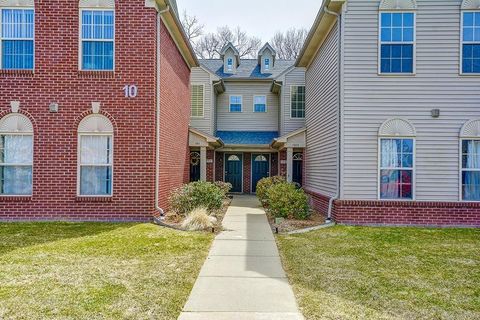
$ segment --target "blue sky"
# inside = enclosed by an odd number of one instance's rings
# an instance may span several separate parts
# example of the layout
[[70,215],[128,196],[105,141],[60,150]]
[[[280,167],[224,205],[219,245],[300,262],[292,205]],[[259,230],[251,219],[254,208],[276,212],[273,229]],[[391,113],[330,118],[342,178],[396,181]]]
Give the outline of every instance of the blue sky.
[[[205,27],[206,32],[216,31],[217,27],[227,25],[231,27],[239,26],[250,35],[254,35],[261,38],[265,42],[270,40],[276,31],[284,31],[292,27],[302,27],[310,29],[321,5],[322,0],[296,0],[292,1],[282,0],[242,0],[238,1],[214,0],[203,1],[197,0],[176,0],[181,14],[185,9],[189,15],[196,15]],[[231,6],[225,6],[226,3]]]

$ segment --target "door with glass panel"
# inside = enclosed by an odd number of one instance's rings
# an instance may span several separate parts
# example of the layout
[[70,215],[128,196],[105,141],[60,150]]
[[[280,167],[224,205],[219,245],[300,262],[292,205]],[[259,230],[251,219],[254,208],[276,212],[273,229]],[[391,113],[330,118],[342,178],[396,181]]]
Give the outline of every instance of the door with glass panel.
[[239,193],[242,192],[242,168],[243,158],[242,154],[226,154],[225,157],[225,182],[232,184],[231,192],[235,192]]
[[257,184],[261,179],[269,176],[270,174],[270,155],[268,154],[252,154],[252,192],[255,193],[256,191]]

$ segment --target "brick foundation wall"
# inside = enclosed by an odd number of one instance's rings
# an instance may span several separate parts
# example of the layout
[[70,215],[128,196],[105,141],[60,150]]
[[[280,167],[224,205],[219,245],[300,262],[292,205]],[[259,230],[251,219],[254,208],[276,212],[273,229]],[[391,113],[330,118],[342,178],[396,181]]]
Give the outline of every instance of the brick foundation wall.
[[[359,225],[391,225],[414,226],[461,227],[480,227],[480,203],[442,202],[433,202],[415,201],[411,202],[403,201],[368,201],[346,200],[335,200],[332,214],[335,221],[340,224]],[[307,190],[311,198],[311,202],[315,209],[324,214],[327,213],[329,197]]]
[[161,96],[160,101],[161,105],[160,126],[161,130],[160,137],[160,177],[159,200],[160,207],[168,210],[168,198],[172,189],[181,185],[189,181],[189,154],[190,156],[189,141],[190,101],[190,89],[189,84],[190,72],[189,68],[183,59],[174,42],[163,23],[161,24],[160,75],[160,90]]
[[[33,196],[25,198],[0,197],[0,220],[68,220],[91,221],[149,221],[155,209],[155,179],[156,41],[156,9],[145,7],[145,0],[116,1],[115,71],[98,72],[78,71],[78,52],[79,18],[78,1],[59,0],[54,1],[35,1],[35,72],[0,71],[0,116],[10,112],[10,101],[20,101],[21,112],[28,115],[34,125]],[[86,115],[91,114],[91,102],[100,102],[102,113],[111,119],[115,128],[113,198],[77,198],[77,125]],[[175,142],[181,146],[172,151],[173,134],[167,136],[164,129],[163,146],[169,150],[162,159],[163,168],[162,195],[163,202],[168,188],[184,181],[189,172],[182,157],[187,154],[188,136],[188,107],[189,103],[188,82],[188,68],[182,64],[175,46],[163,29],[162,43],[163,67],[162,90],[168,94],[163,102],[164,110],[180,108],[173,119],[164,114],[165,128],[179,128],[185,122],[185,130],[175,134]],[[123,86],[135,84],[139,89],[137,98],[125,98]],[[59,113],[49,113],[48,108],[53,101],[59,104]],[[181,171],[172,177],[165,172]],[[170,164],[166,158],[174,159],[177,164]],[[167,125],[174,120],[175,126]],[[172,94],[168,96],[169,87]]]

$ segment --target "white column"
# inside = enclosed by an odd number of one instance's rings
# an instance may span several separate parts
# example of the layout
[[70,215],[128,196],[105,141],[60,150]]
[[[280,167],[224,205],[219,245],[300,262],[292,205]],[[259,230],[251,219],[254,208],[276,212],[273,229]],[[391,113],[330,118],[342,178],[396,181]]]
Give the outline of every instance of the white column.
[[207,177],[207,148],[205,147],[201,147],[200,150],[200,180],[202,181],[206,181]]
[[293,168],[293,148],[287,148],[287,182],[292,182]]

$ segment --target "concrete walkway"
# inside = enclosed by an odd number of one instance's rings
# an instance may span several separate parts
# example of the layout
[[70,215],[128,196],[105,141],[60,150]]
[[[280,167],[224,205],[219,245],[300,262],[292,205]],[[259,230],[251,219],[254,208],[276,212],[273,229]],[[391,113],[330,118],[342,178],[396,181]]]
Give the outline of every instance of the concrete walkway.
[[293,293],[284,273],[275,241],[267,218],[256,197],[252,196],[235,196],[229,208],[223,221],[224,231],[219,234],[214,241],[208,257],[193,288],[179,320],[277,320],[299,320],[304,318],[298,309]]

